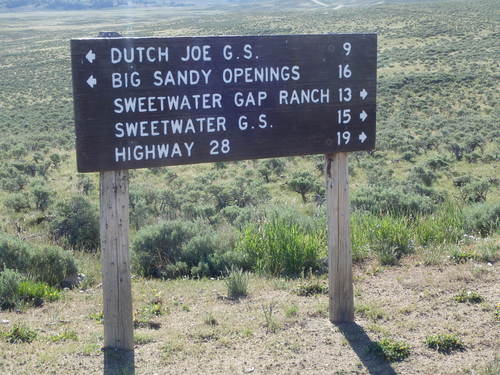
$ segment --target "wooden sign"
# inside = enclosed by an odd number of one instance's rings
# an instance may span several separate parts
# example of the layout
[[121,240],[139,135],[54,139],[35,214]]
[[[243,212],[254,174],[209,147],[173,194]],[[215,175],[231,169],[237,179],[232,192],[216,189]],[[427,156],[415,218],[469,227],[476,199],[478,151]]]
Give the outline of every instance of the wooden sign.
[[71,46],[78,171],[87,172],[186,164],[374,149],[375,143],[376,99],[376,34],[331,34],[323,35],[146,38],[100,38],[71,40]]

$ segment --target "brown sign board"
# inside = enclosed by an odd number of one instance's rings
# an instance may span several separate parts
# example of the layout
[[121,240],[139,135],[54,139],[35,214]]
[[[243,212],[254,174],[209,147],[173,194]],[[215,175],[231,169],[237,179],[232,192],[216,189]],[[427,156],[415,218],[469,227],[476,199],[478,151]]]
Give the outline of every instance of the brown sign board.
[[243,36],[154,38],[100,38],[71,40],[71,48],[78,171],[86,172],[301,155],[367,150],[375,147],[377,38],[375,34],[328,34],[321,35]]

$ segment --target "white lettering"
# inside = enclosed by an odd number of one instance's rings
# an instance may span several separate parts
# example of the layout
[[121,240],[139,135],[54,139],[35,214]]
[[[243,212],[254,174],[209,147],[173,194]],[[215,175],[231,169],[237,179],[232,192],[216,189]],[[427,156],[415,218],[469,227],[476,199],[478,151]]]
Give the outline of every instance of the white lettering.
[[227,131],[226,122],[226,117],[198,117],[196,118],[186,118],[163,120],[120,122],[114,124],[115,134],[115,138],[124,138],[165,136],[172,135],[205,133],[214,133]]
[[231,60],[233,56],[232,49],[233,48],[229,45],[225,45],[223,49],[223,55],[225,60]]
[[182,61],[210,61],[212,60],[209,54],[211,46],[209,45],[205,45],[201,46],[187,46],[186,49],[186,55],[182,57],[181,58]]
[[284,81],[283,82],[292,80],[297,82],[300,78],[300,67],[296,65],[292,66],[293,67],[288,66],[268,67],[270,66],[260,67],[251,67],[243,68],[239,67],[233,68],[225,68],[222,72],[222,79],[224,83],[251,83],[255,82],[260,83]]
[[181,144],[176,142],[172,143],[145,145],[146,146],[141,145],[122,147],[115,147],[115,162],[123,162],[132,161],[149,160],[175,158],[192,157],[193,153],[194,142],[185,142]]
[[167,46],[163,47],[125,47],[120,49],[115,47],[111,47],[110,52],[111,64],[116,64],[124,62],[129,63],[133,63],[137,62],[139,63],[148,62],[152,63],[159,62],[168,62],[169,58],[169,50]]
[[263,91],[256,92],[258,93],[250,92],[244,94],[241,92],[236,92],[234,96],[234,104],[238,107],[261,106],[263,101],[267,98],[267,92]]
[[123,123],[116,123],[115,126],[116,134],[115,132],[115,137],[120,138],[124,137]]
[[160,112],[180,110],[188,110],[211,109],[222,108],[222,95],[219,93],[211,93],[207,94],[179,95],[153,97],[132,97],[118,98],[114,99],[114,113],[120,113],[147,112]]
[[279,95],[279,104],[289,105],[304,104],[308,104],[312,103],[317,104],[321,104],[330,103],[330,89],[302,89],[300,90],[293,90],[289,91],[285,90],[280,90]]

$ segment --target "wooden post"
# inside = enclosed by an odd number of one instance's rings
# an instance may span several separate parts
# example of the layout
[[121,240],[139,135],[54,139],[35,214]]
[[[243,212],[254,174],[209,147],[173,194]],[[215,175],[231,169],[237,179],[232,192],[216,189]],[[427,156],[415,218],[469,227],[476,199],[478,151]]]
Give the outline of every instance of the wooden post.
[[354,309],[352,275],[352,262],[351,243],[349,225],[350,218],[348,188],[348,174],[347,153],[325,154],[326,193],[328,224],[328,252],[329,274],[329,318],[332,323],[354,322]]
[[[126,373],[133,373],[133,325],[130,268],[129,245],[128,241],[129,217],[128,211],[129,207],[128,170],[100,172],[100,230],[101,252],[103,297],[104,329],[105,373],[114,373],[114,371],[105,371],[117,367],[130,368]],[[106,357],[106,353],[114,352]],[[116,355],[120,352],[124,355]]]

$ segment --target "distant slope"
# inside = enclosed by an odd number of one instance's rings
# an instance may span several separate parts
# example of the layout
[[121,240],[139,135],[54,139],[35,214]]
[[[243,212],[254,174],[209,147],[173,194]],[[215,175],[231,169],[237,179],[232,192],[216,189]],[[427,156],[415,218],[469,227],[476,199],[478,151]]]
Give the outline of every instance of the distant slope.
[[425,2],[430,1],[437,2],[432,0],[273,0],[164,0],[0,0],[0,12],[4,11],[21,10],[68,10],[91,9],[116,8],[157,7],[159,6],[176,7],[199,7],[230,6],[253,5],[257,7],[265,6],[266,8],[273,7],[285,9],[290,9],[306,7],[327,7],[337,9],[348,7],[375,5],[394,3]]

